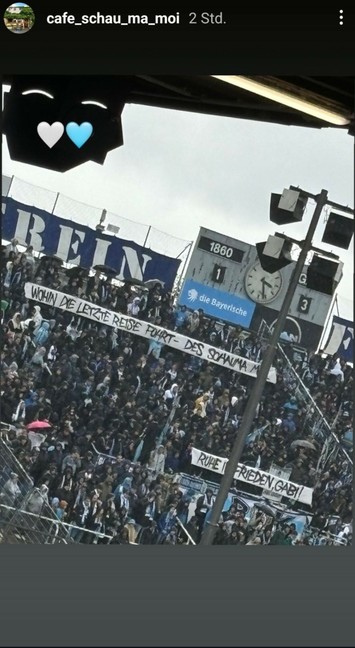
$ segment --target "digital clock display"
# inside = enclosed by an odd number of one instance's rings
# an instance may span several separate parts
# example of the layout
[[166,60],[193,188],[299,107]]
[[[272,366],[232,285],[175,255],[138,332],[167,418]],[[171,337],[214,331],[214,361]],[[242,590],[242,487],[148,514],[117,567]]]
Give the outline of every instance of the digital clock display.
[[241,263],[245,253],[244,251],[203,236],[201,236],[198,244],[198,248],[209,252],[225,259],[228,259],[238,263]]

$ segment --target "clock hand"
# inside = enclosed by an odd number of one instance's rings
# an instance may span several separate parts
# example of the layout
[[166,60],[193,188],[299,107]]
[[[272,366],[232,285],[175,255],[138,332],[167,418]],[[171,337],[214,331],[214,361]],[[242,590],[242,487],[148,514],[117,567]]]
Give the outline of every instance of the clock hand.
[[263,284],[263,286],[265,285],[269,287],[270,288],[272,288],[272,286],[265,278],[264,276],[261,280]]

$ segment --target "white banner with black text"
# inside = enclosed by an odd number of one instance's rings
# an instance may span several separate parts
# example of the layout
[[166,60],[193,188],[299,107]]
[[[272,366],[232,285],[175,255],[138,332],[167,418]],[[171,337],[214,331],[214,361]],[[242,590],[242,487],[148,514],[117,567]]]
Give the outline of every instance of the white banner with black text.
[[[257,468],[246,466],[239,463],[234,476],[235,479],[261,488],[265,488],[281,496],[310,505],[312,504],[313,489],[300,485],[294,483],[282,478],[263,471]],[[228,458],[221,458],[194,448],[192,448],[191,464],[220,474],[224,474]]]
[[[55,290],[27,282],[25,286],[25,293],[27,298],[51,307],[59,308],[76,316],[81,316],[111,327],[158,342],[228,369],[256,378],[259,365],[260,364],[217,348],[205,343],[138,319],[112,311],[79,298]],[[276,383],[276,369],[272,366],[267,377],[269,382]]]

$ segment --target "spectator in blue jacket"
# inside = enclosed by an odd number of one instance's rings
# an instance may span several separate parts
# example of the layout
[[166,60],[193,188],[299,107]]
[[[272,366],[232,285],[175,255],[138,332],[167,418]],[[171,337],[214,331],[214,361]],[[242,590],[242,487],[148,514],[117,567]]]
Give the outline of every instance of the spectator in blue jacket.
[[177,516],[176,508],[174,504],[172,504],[167,511],[162,513],[159,518],[157,523],[159,534],[157,544],[163,544],[166,538],[171,531],[176,522],[176,514]]
[[283,407],[287,414],[288,413],[297,413],[299,408],[297,403],[297,399],[295,397],[291,397],[289,401],[284,404]]
[[178,309],[175,313],[175,329],[181,329],[187,321],[189,316],[188,312],[187,311],[186,306],[182,305]]
[[290,435],[294,434],[296,430],[296,426],[293,415],[290,411],[282,421],[282,428],[283,430],[288,432]]

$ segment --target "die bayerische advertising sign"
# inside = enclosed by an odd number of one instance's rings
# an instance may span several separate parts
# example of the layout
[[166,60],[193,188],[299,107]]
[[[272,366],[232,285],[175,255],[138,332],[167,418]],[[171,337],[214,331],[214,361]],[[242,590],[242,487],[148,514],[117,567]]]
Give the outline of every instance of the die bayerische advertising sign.
[[221,319],[235,325],[239,325],[248,329],[255,309],[255,303],[250,300],[239,297],[231,294],[202,284],[190,279],[185,282],[179,300],[179,304],[184,305],[190,309],[195,310],[202,309],[206,315],[217,319]]

